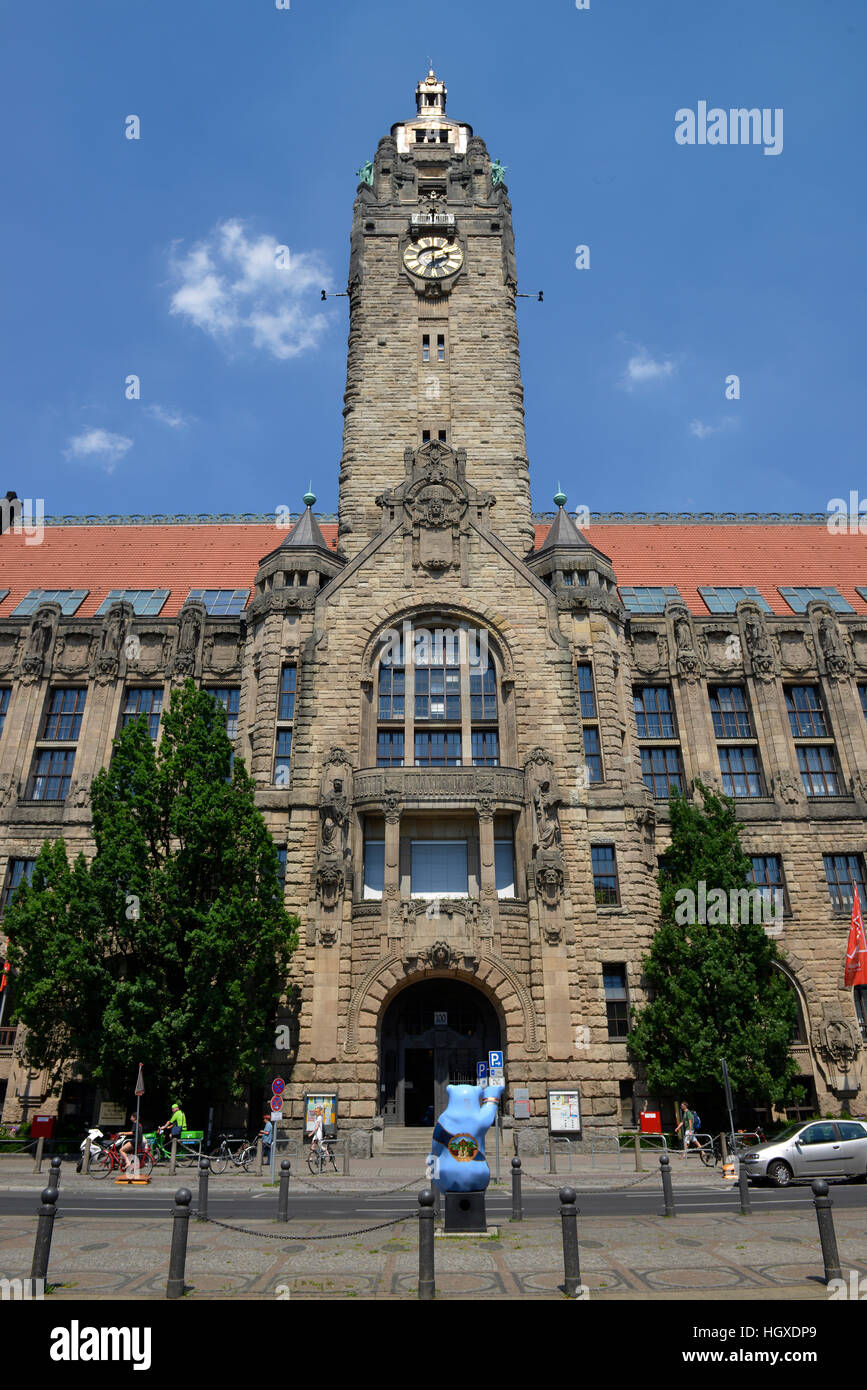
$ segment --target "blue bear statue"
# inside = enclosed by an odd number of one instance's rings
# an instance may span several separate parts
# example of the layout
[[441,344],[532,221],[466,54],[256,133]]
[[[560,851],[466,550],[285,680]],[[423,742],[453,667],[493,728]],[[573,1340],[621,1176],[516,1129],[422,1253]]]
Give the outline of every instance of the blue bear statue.
[[433,1169],[433,1183],[443,1192],[484,1192],[490,1181],[490,1171],[485,1156],[485,1134],[496,1118],[497,1105],[504,1090],[503,1086],[478,1087],[470,1085],[447,1085],[448,1105],[438,1119],[434,1130],[431,1154],[428,1161]]

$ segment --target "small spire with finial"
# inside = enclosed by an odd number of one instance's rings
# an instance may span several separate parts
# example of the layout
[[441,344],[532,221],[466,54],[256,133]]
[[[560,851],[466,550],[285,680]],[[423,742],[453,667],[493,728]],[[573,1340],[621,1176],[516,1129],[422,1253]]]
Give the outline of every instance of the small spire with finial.
[[317,499],[315,495],[312,491],[312,479],[308,485],[308,491],[303,496],[302,500],[307,508],[315,505]]
[[554,502],[557,507],[564,507],[567,501],[567,496],[563,491],[560,483],[558,480],[558,489],[553,499]]

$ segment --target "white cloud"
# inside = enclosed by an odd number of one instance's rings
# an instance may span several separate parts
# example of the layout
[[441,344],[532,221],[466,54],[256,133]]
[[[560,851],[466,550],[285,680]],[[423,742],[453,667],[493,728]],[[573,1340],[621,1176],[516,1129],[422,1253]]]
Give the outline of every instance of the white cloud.
[[182,316],[230,348],[247,342],[283,361],[316,347],[327,325],[326,317],[302,302],[304,294],[327,282],[328,273],[316,252],[285,252],[285,245],[274,238],[249,236],[242,221],[235,219],[218,224],[210,234],[181,257],[173,250],[169,264],[176,286],[170,302],[171,313]]
[[171,412],[159,404],[145,406],[146,413],[161,423],[172,429],[178,430],[185,429],[191,421],[179,412]]
[[128,451],[134,442],[130,438],[98,428],[93,428],[71,438],[63,455],[68,459],[93,460],[102,464],[107,473],[113,472],[115,465]]
[[627,390],[632,390],[635,385],[670,377],[676,369],[674,361],[669,358],[658,360],[654,359],[645,348],[639,346],[637,351],[629,360],[620,384]]
[[706,424],[697,418],[691,421],[689,427],[691,433],[699,439],[703,439],[714,434],[719,433],[733,427],[736,422],[732,417],[724,417],[717,425]]

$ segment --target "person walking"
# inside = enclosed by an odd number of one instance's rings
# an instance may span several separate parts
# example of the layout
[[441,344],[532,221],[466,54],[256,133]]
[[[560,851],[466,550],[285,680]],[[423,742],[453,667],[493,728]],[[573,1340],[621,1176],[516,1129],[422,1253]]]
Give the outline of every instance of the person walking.
[[692,1146],[700,1147],[696,1135],[698,1122],[696,1113],[683,1101],[681,1105],[681,1120],[676,1126],[676,1132],[683,1130],[683,1146],[685,1150]]

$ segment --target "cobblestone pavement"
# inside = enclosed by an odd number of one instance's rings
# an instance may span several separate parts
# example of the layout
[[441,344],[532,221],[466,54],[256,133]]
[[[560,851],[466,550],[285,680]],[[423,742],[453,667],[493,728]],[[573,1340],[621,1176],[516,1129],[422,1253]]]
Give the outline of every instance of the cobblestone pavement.
[[[655,1216],[579,1217],[581,1273],[591,1301],[688,1299],[721,1300],[827,1300],[815,1216],[810,1206],[804,1213],[682,1215],[670,1220]],[[417,1223],[414,1219],[356,1235],[359,1223],[246,1221],[241,1224],[261,1237],[191,1220],[186,1275],[190,1299],[414,1299],[417,1291]],[[167,1210],[166,1221],[65,1216],[55,1227],[49,1272],[52,1297],[61,1300],[164,1299],[172,1223]],[[440,1237],[435,1242],[437,1297],[447,1299],[560,1299],[563,1273],[559,1218],[553,1213],[551,1219],[499,1224],[499,1239]],[[10,1278],[29,1275],[35,1230],[34,1217],[5,1217],[0,1235],[0,1275]],[[867,1211],[852,1208],[834,1211],[843,1274],[867,1274]]]

